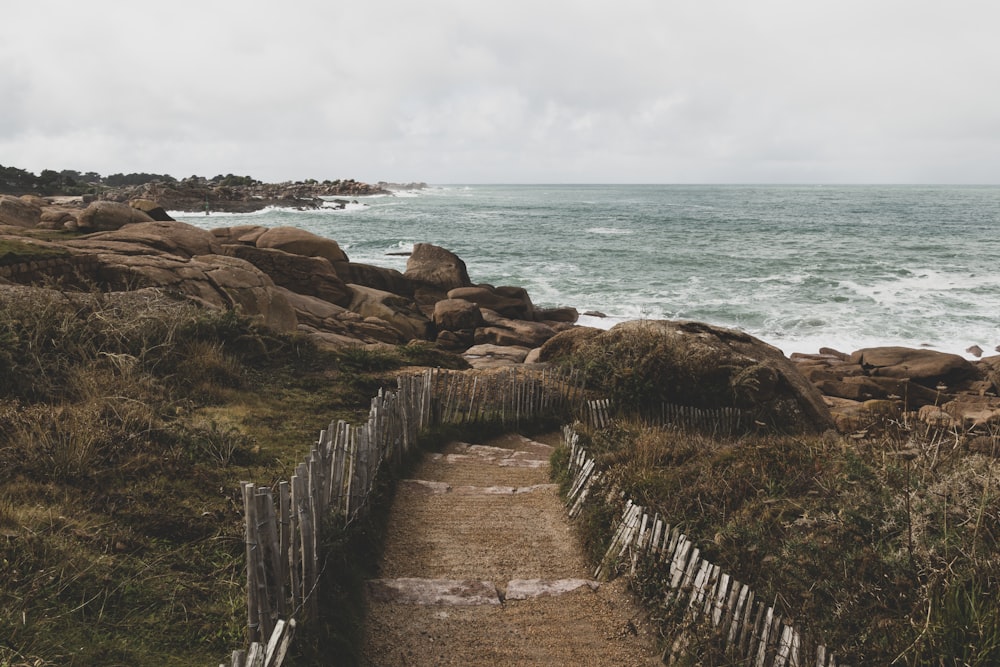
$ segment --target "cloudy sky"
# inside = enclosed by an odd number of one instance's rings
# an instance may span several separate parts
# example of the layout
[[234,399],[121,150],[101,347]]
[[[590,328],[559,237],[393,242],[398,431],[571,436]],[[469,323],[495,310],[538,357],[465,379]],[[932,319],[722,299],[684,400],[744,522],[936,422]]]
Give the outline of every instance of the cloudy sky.
[[930,183],[1000,183],[1000,4],[994,0],[717,0],[492,0],[268,0],[174,0],[156,3],[115,0],[19,0],[4,8],[0,49],[0,164],[28,169],[168,173],[177,177],[234,173],[274,181],[314,178],[462,183]]

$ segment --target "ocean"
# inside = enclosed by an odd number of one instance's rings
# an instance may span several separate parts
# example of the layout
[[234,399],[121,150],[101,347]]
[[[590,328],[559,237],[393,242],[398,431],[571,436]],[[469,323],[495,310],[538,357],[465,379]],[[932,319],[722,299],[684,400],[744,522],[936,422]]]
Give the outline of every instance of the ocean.
[[584,316],[579,323],[606,328],[625,319],[688,319],[743,330],[791,354],[830,347],[846,352],[870,346],[897,345],[935,349],[974,358],[966,350],[976,344],[989,356],[1000,342],[1000,186],[452,185],[357,199],[344,209],[297,210],[269,209],[252,214],[197,214],[173,212],[173,217],[205,228],[249,224],[299,227],[336,240],[353,261],[405,270],[406,257],[397,255],[421,241],[452,250],[466,262],[472,282],[524,286],[537,306],[570,306],[606,317]]

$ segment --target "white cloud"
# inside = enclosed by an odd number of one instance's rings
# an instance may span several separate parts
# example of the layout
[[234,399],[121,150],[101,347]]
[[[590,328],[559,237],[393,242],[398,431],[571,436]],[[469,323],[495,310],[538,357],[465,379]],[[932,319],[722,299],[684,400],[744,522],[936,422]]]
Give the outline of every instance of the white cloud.
[[1000,95],[995,86],[1000,48],[992,34],[1000,9],[995,3],[884,0],[801,3],[788,0],[690,2],[652,0],[473,3],[454,0],[385,0],[344,5],[316,1],[182,0],[159,6],[108,0],[74,3],[34,0],[8,13],[0,49],[0,163],[38,171],[43,168],[212,174],[247,173],[270,180],[314,177],[436,181],[849,182],[963,181],[996,182]]

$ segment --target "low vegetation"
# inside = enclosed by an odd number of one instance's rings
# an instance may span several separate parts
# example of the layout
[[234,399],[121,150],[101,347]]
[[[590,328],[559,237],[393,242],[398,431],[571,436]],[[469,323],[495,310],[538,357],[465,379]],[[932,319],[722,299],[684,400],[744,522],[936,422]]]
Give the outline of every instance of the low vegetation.
[[[420,345],[381,350],[321,351],[297,337],[273,334],[237,313],[207,311],[151,290],[112,294],[67,292],[7,286],[0,290],[0,665],[172,665],[217,664],[246,641],[241,479],[267,484],[287,478],[331,419],[365,419],[372,394],[381,386],[394,384],[395,370],[411,364],[460,365],[461,360]],[[331,545],[346,544],[352,537],[331,533]],[[307,631],[299,650],[310,651]]]
[[[616,490],[677,526],[694,541],[706,558],[751,587],[787,619],[823,637],[849,665],[1000,665],[1000,605],[995,604],[1000,575],[1000,470],[992,447],[967,447],[971,434],[933,430],[917,424],[911,415],[876,415],[864,436],[751,434],[727,440],[649,426],[638,420],[621,420],[607,430],[584,432],[585,445],[604,471],[604,494]],[[592,375],[591,388],[627,399],[634,392],[670,392],[674,378],[684,378],[686,359],[675,369],[669,349],[654,364],[644,348],[603,352],[586,348],[570,362],[602,369]],[[632,582],[667,638],[685,621],[679,607],[663,602],[668,570],[664,564],[644,567]],[[579,523],[585,545],[595,561],[603,557],[617,516],[605,506],[592,506]],[[707,640],[685,665],[743,665]],[[982,433],[979,443],[997,443],[996,433]],[[564,453],[553,458],[557,469],[565,469]]]

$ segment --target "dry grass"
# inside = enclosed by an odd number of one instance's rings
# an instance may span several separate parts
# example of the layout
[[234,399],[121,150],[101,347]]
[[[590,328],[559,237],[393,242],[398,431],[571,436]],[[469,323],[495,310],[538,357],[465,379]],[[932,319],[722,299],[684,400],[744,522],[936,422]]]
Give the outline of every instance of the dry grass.
[[387,351],[379,355],[321,353],[300,339],[272,334],[235,312],[209,312],[151,290],[119,294],[81,293],[3,286],[0,293],[0,665],[172,665],[217,664],[244,642],[245,606],[240,479],[266,484],[287,477],[331,419],[358,421],[367,415],[371,393],[412,357],[434,355],[426,350]]
[[[822,634],[851,664],[946,665],[991,665],[1000,663],[1000,608],[995,601],[1000,573],[1000,473],[992,456],[968,452],[963,435],[920,431],[886,420],[868,438],[757,436],[727,441],[627,424],[589,435],[591,449],[609,472],[605,482],[677,525],[696,542],[703,555],[774,603],[778,612]],[[673,608],[661,606],[665,570],[649,566],[635,582],[669,636],[683,619]],[[583,530],[597,532],[584,538],[599,545],[611,522],[590,517]],[[708,644],[695,664],[732,665]]]

